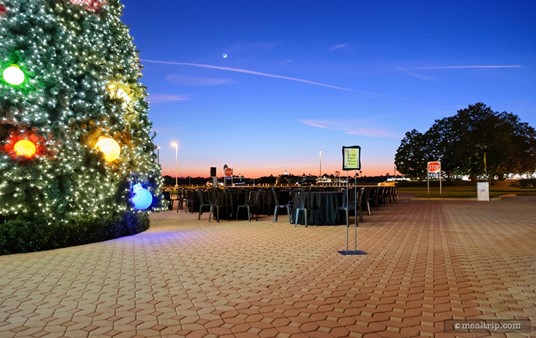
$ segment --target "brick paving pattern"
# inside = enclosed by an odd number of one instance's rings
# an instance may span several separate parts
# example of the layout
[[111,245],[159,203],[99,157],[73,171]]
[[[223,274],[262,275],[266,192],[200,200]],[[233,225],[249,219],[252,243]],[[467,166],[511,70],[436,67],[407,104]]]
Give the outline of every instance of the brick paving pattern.
[[536,197],[517,197],[489,202],[465,201],[414,201],[402,198],[399,203],[382,207],[359,226],[359,248],[367,252],[365,256],[342,256],[336,251],[345,249],[345,226],[292,226],[282,216],[277,224],[268,215],[257,221],[208,222],[207,217],[197,222],[197,215],[172,211],[151,215],[152,229],[140,234],[100,243],[49,251],[0,257],[0,337],[393,337],[460,337],[491,336],[487,333],[457,334],[444,332],[444,319],[531,319],[532,333],[495,333],[496,337],[536,337]]

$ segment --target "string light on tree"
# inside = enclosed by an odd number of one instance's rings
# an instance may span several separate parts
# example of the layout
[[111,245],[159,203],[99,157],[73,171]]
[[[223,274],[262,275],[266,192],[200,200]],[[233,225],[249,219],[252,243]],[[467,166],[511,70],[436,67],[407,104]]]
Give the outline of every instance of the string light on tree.
[[107,87],[108,90],[110,94],[110,97],[119,99],[123,101],[123,108],[126,108],[131,101],[132,99],[130,95],[128,94],[131,92],[129,88],[125,85],[114,81],[115,82],[110,82]]
[[76,5],[79,5],[85,8],[90,11],[96,11],[105,5],[108,2],[105,0],[70,0],[70,2]]
[[128,104],[130,102],[130,98],[129,96],[123,89],[119,88],[116,92],[116,97],[122,100],[126,103]]

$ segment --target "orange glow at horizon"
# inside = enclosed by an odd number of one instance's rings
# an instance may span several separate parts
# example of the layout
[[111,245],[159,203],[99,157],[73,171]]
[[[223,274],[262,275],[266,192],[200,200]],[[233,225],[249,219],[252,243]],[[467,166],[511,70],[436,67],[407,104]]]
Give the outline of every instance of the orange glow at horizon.
[[[307,175],[318,176],[319,172],[319,168],[303,167],[296,167],[292,168],[275,165],[271,168],[261,168],[249,167],[233,168],[235,175],[241,175],[247,178],[253,178],[266,177],[271,175],[278,176],[282,174],[286,171],[290,174],[296,176]],[[394,168],[393,166],[379,165],[377,166],[363,168],[360,172],[360,177],[393,175]],[[179,168],[178,177],[210,177],[209,172],[210,168],[203,169]],[[322,164],[322,174],[333,175],[338,171],[340,176],[346,176],[347,172],[343,171],[340,165]],[[162,176],[168,176],[175,177],[175,169],[173,165],[168,165],[162,164]],[[224,177],[223,168],[217,168],[217,177]],[[353,177],[353,171],[349,171],[348,175]]]

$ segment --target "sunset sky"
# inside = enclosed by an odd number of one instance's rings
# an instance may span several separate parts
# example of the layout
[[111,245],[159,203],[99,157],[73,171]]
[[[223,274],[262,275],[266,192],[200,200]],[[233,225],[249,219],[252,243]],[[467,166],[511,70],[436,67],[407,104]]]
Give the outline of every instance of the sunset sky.
[[438,119],[456,114],[457,110],[482,101],[496,111],[507,111],[518,115],[524,121],[536,127],[536,5],[535,1],[349,1],[298,1],[294,0],[250,1],[122,0],[125,6],[123,20],[130,28],[144,66],[142,82],[149,89],[150,115],[156,135],[155,143],[160,146],[160,160],[164,174],[175,176],[175,150],[170,144],[175,141],[179,144],[178,176],[209,176],[209,167],[217,167],[219,176],[223,175],[224,163],[248,178],[285,172],[319,174],[322,159],[322,173],[332,174],[342,166],[342,146],[360,145],[362,149],[362,174],[366,176],[392,174],[394,169],[394,155],[406,131],[415,128],[423,133]]

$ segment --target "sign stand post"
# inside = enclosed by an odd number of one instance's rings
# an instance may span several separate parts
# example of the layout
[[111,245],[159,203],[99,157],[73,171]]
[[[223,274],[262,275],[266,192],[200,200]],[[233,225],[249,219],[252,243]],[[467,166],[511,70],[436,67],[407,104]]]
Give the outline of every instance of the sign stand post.
[[441,166],[441,162],[439,161],[432,161],[427,163],[427,190],[429,195],[430,193],[430,185],[429,183],[431,174],[436,174],[439,176],[440,196],[442,193],[442,183]]
[[[348,204],[349,198],[349,174],[347,170],[346,190],[345,192],[346,196],[346,203]],[[350,225],[346,224],[346,252],[349,252],[349,226]],[[345,205],[345,207],[349,207],[347,206],[349,205]]]
[[346,223],[346,250],[342,250],[337,252],[343,255],[362,255],[367,253],[357,249],[357,230],[358,224],[357,220],[358,214],[357,197],[358,199],[357,190],[357,170],[361,169],[360,166],[360,152],[361,148],[358,146],[352,146],[350,147],[343,147],[343,170],[347,171],[346,194],[346,203],[345,207],[348,208],[349,206],[349,178],[348,171],[354,170],[354,208],[355,218],[354,241],[354,250],[349,250],[349,222]]

